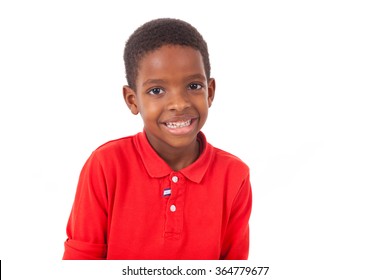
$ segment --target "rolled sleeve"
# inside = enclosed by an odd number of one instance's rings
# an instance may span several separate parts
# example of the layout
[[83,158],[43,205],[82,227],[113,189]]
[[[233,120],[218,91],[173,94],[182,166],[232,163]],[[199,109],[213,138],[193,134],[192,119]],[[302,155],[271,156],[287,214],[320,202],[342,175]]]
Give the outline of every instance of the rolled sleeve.
[[107,248],[106,244],[98,244],[90,243],[79,241],[69,239],[64,242],[65,250],[63,257],[63,260],[83,260],[87,259],[92,260],[104,260],[106,257]]
[[67,226],[67,234],[68,238],[65,242],[65,248],[63,259],[105,259],[107,251],[107,193],[104,173],[96,155],[93,153],[84,166],[81,172],[74,202]]

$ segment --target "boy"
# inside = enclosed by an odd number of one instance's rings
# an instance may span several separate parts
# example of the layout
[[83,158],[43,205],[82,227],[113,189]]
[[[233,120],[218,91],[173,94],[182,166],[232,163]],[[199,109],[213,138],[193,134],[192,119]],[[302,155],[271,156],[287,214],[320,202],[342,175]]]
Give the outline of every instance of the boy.
[[247,259],[249,247],[249,229],[248,225],[251,209],[251,190],[248,167],[236,157],[209,144],[201,130],[207,118],[208,110],[212,103],[215,91],[215,81],[210,76],[210,66],[207,45],[196,29],[184,21],[173,19],[157,19],[146,23],[132,34],[126,44],[124,58],[128,85],[123,87],[123,96],[128,107],[134,115],[140,114],[144,123],[143,132],[106,143],[94,151],[82,169],[74,202],[68,225],[63,259]]

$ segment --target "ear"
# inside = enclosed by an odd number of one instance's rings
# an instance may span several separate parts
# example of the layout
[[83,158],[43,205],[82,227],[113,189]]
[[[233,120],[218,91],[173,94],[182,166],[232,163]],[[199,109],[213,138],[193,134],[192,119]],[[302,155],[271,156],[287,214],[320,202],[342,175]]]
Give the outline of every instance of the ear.
[[137,103],[136,94],[134,90],[129,87],[130,86],[125,85],[124,87],[123,85],[123,96],[126,103],[128,107],[134,115],[137,115],[139,112]]
[[210,77],[208,84],[208,105],[210,108],[214,99],[215,94],[215,90],[216,86],[215,79],[211,78]]

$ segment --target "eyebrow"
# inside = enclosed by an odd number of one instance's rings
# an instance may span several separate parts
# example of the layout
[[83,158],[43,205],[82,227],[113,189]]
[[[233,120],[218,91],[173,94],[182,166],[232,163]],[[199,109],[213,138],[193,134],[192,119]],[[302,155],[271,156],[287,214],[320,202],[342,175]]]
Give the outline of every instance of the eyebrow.
[[147,80],[141,85],[145,86],[151,84],[160,84],[165,82],[164,80],[160,79],[149,79]]
[[197,79],[206,80],[206,77],[204,75],[200,74],[193,74],[195,75],[191,75],[185,78],[185,80],[190,80]]
[[[148,79],[141,85],[144,86],[152,84],[162,84],[166,82],[165,80],[161,79]],[[200,74],[193,74],[195,75],[186,76],[184,80],[186,81],[196,79],[206,80],[206,77],[204,75]]]

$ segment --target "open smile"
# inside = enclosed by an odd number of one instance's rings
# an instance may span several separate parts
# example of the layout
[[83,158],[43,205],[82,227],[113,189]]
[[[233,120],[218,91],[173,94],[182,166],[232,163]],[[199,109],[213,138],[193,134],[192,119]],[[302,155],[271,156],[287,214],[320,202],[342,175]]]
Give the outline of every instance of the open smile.
[[167,130],[172,134],[178,135],[182,135],[190,133],[196,128],[195,124],[197,120],[197,118],[192,118],[172,119],[163,123]]
[[167,127],[172,129],[185,127],[190,126],[192,121],[191,119],[185,121],[171,122],[166,122],[165,124]]

